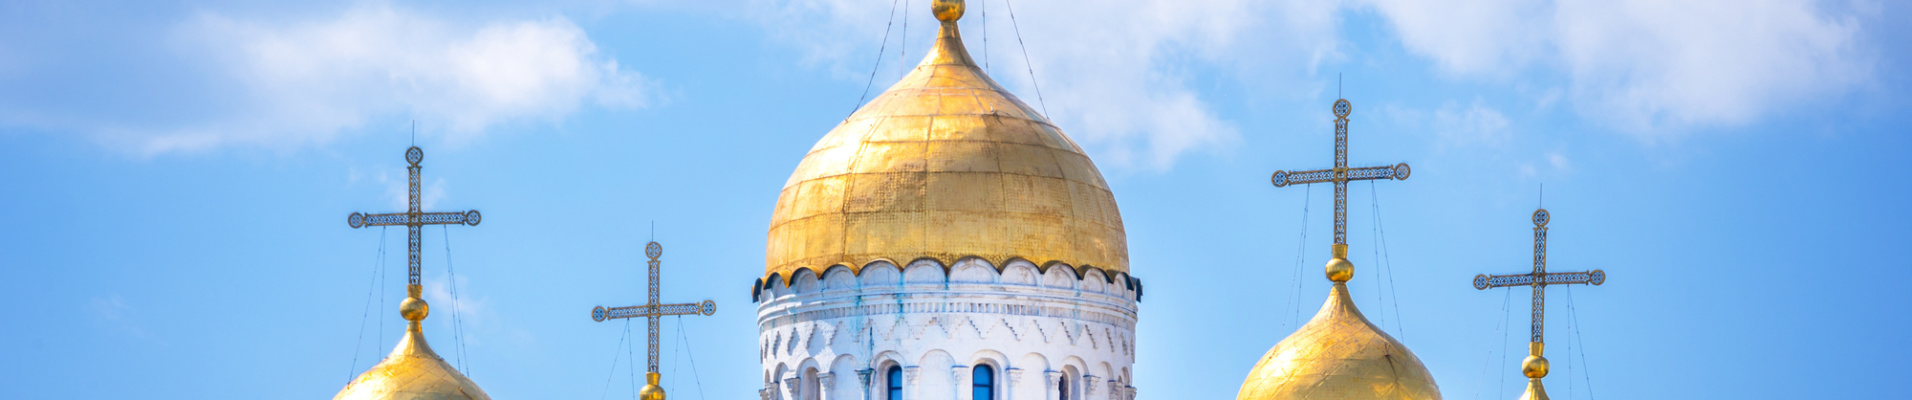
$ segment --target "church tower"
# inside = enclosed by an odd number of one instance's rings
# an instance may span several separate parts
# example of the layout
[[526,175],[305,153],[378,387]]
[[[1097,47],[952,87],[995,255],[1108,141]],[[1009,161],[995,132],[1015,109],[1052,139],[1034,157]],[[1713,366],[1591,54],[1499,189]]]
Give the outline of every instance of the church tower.
[[1111,191],[1090,158],[1054,124],[988,77],[967,52],[955,22],[965,14],[962,0],[934,0],[932,11],[941,24],[936,43],[914,70],[830,131],[808,152],[781,190],[768,232],[765,275],[751,289],[757,305],[764,400],[1075,400],[1132,399],[1133,338],[1142,284],[1130,276],[1124,228]]

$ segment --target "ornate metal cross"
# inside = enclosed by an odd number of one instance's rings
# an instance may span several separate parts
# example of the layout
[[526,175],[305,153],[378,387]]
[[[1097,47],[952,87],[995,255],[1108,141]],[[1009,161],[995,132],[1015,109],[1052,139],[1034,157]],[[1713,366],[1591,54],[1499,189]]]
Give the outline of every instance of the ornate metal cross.
[[1333,104],[1333,112],[1336,117],[1335,124],[1334,168],[1293,172],[1277,171],[1271,176],[1271,181],[1275,187],[1282,187],[1294,184],[1308,184],[1324,182],[1332,182],[1334,186],[1335,201],[1334,216],[1334,242],[1336,249],[1344,249],[1346,245],[1346,186],[1349,181],[1385,179],[1406,180],[1410,173],[1409,165],[1402,163],[1391,166],[1384,166],[1353,168],[1347,167],[1347,128],[1351,105],[1348,100],[1340,99]]
[[1544,292],[1547,285],[1577,284],[1602,285],[1606,277],[1602,270],[1575,272],[1547,272],[1547,225],[1550,221],[1550,213],[1543,208],[1535,211],[1531,218],[1534,225],[1534,245],[1533,268],[1531,273],[1503,275],[1477,275],[1472,283],[1475,288],[1482,290],[1492,288],[1518,286],[1530,286],[1532,290],[1530,353],[1529,360],[1523,362],[1523,372],[1535,380],[1546,375],[1547,363],[1542,355],[1544,348]]
[[[658,373],[658,342],[660,317],[672,315],[713,315],[715,311],[715,301],[707,300],[697,303],[659,304],[659,275],[661,248],[659,243],[653,241],[646,244],[645,253],[648,258],[649,278],[648,303],[643,305],[608,308],[599,305],[592,310],[591,317],[594,321],[601,322],[612,319],[645,317],[648,323],[648,350],[647,371],[649,375],[654,376]],[[651,385],[656,385],[656,378],[651,378]]]
[[409,164],[409,190],[408,211],[400,213],[366,214],[355,212],[348,216],[348,224],[353,228],[377,226],[408,226],[408,288],[420,286],[420,270],[421,230],[424,225],[445,225],[460,224],[475,226],[481,222],[481,215],[476,209],[463,212],[423,212],[421,209],[420,170],[421,172],[422,150],[414,145],[405,152],[405,159]]

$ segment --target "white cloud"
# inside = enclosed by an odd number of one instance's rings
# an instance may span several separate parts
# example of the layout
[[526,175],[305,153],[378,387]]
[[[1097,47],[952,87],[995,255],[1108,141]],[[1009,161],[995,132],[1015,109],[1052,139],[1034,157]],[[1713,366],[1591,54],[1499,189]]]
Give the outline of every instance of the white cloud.
[[[1285,61],[1310,74],[1314,65],[1335,55],[1334,2],[1301,1],[1201,0],[1109,0],[1093,2],[1013,2],[1017,27],[1012,27],[1005,1],[969,1],[962,23],[966,43],[978,59],[982,59],[983,7],[988,6],[989,59],[991,76],[1013,88],[1028,103],[1043,108],[1077,141],[1099,153],[1098,162],[1163,169],[1190,152],[1216,149],[1239,138],[1238,128],[1222,118],[1191,84],[1190,65],[1216,68],[1232,73],[1266,75],[1272,70],[1252,67]],[[807,50],[810,63],[841,60],[829,65],[841,78],[862,80],[867,76],[871,56],[857,52],[881,39],[890,10],[875,3],[840,0],[752,0],[756,5],[744,9],[765,10],[759,17],[779,39]],[[935,23],[921,0],[903,0],[909,8],[910,41],[902,48],[915,58],[926,49]],[[895,79],[893,59],[889,70],[878,74],[878,88]],[[1016,39],[1017,28],[1027,47],[1028,64]],[[892,37],[887,57],[894,59],[899,40]],[[1037,81],[1031,82],[1026,68],[1033,66]],[[900,18],[891,36],[902,36]]]
[[471,325],[488,321],[491,312],[486,300],[472,294],[467,277],[460,276],[455,278],[459,290],[458,297],[451,294],[450,278],[438,277],[425,279],[424,299],[431,305],[432,312],[431,319],[439,320],[448,325],[452,322],[454,312],[465,326],[468,341],[472,340]]
[[1404,45],[1412,51],[1432,58],[1443,70],[1467,74],[1501,74],[1510,72],[1508,66],[1520,66],[1532,61],[1547,47],[1547,20],[1532,16],[1543,15],[1551,9],[1545,0],[1468,0],[1446,1],[1396,0],[1367,0],[1368,5],[1379,11],[1391,22]]
[[443,133],[449,141],[468,140],[499,124],[520,121],[559,121],[588,103],[609,107],[642,107],[650,96],[649,84],[641,75],[602,55],[580,27],[561,17],[531,20],[452,21],[384,5],[363,5],[336,14],[292,21],[245,18],[206,12],[184,22],[175,28],[173,42],[190,57],[203,58],[214,76],[227,81],[208,84],[233,90],[202,94],[231,97],[232,110],[170,128],[130,128],[103,122],[80,127],[111,144],[145,154],[198,150],[233,144],[287,147],[324,142],[375,119],[411,116],[437,128],[422,133]]
[[1704,0],[1682,1],[1630,0],[1461,0],[1434,3],[1403,0],[1369,0],[1369,4],[1391,22],[1408,50],[1432,59],[1443,71],[1464,75],[1507,76],[1533,68],[1554,68],[1569,79],[1569,98],[1584,115],[1643,134],[1694,126],[1747,124],[1756,120],[1761,114],[1830,94],[1843,93],[1870,79],[1874,57],[1860,44],[1860,14],[1878,13],[1861,6],[1844,14],[1829,12],[1826,4],[1809,0]]
[[1443,144],[1456,145],[1478,145],[1497,146],[1506,144],[1511,138],[1512,134],[1508,128],[1510,124],[1509,120],[1499,111],[1486,105],[1484,101],[1477,99],[1469,106],[1462,107],[1451,101],[1447,103],[1433,114],[1433,128],[1441,138]]

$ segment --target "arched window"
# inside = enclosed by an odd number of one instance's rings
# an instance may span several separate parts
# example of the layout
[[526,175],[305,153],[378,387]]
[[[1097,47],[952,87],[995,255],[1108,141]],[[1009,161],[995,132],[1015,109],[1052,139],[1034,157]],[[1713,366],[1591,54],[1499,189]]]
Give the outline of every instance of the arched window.
[[902,369],[898,366],[891,366],[886,373],[887,395],[884,399],[891,400],[903,400],[903,382]]
[[978,364],[973,369],[973,400],[994,400],[993,392],[993,370],[990,366],[983,364]]
[[1059,394],[1058,399],[1065,400],[1069,400],[1069,381],[1066,375],[1058,379],[1058,388]]
[[814,368],[807,368],[804,373],[801,380],[800,389],[801,393],[796,394],[797,399],[810,400],[817,400],[819,395],[818,371]]

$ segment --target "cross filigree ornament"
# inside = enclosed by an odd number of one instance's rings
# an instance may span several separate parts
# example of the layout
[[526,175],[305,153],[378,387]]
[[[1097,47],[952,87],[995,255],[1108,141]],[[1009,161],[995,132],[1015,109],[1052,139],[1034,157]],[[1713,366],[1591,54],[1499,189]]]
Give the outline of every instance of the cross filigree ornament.
[[645,254],[648,258],[649,285],[648,290],[648,303],[641,305],[609,308],[601,306],[592,308],[591,319],[598,322],[614,319],[635,318],[646,318],[648,327],[647,358],[647,377],[648,383],[641,392],[648,393],[655,392],[661,400],[664,393],[659,385],[659,329],[661,317],[673,315],[714,315],[716,304],[711,299],[698,303],[660,304],[659,275],[660,270],[661,244],[653,241],[646,245]]
[[1544,357],[1544,318],[1545,288],[1550,285],[1578,284],[1599,285],[1604,283],[1606,276],[1603,270],[1595,269],[1590,271],[1568,272],[1547,272],[1547,238],[1550,213],[1544,208],[1535,210],[1531,217],[1534,227],[1534,244],[1533,269],[1531,273],[1500,275],[1476,275],[1471,284],[1479,290],[1502,287],[1527,286],[1532,287],[1532,298],[1530,344],[1530,355],[1522,361],[1522,374],[1530,378],[1529,395],[1539,394],[1536,398],[1545,399],[1544,391],[1539,384],[1541,378],[1548,374],[1549,364]]
[[1351,103],[1345,99],[1339,99],[1332,105],[1335,118],[1334,168],[1303,171],[1277,171],[1271,175],[1271,183],[1278,188],[1290,185],[1332,182],[1334,186],[1334,243],[1331,248],[1332,256],[1328,269],[1329,278],[1337,282],[1344,282],[1352,277],[1352,263],[1346,261],[1347,246],[1346,239],[1346,207],[1347,185],[1350,181],[1390,179],[1405,180],[1412,173],[1406,162],[1395,165],[1353,168],[1348,167],[1348,117],[1351,112]]

